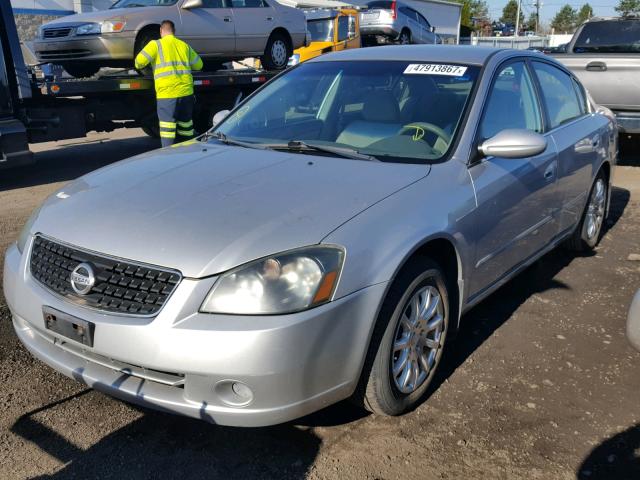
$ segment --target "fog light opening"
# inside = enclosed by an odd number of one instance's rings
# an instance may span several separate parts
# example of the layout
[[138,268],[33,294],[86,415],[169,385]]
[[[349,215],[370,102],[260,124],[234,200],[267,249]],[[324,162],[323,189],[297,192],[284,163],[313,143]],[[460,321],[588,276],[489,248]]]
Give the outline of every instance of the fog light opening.
[[237,407],[243,407],[249,405],[253,400],[253,391],[245,384],[241,382],[233,380],[225,380],[215,385],[215,391],[223,403],[230,406]]

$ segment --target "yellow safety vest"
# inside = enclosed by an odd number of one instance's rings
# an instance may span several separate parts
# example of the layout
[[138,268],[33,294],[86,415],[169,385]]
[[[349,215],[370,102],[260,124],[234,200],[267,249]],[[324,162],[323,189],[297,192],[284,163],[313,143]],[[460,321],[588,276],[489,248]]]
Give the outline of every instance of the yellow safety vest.
[[153,71],[156,94],[157,98],[178,98],[193,94],[193,80],[191,70],[202,70],[203,62],[197,53],[186,43],[172,35],[166,35],[162,39],[149,42],[135,58],[135,67],[140,70],[151,64]]

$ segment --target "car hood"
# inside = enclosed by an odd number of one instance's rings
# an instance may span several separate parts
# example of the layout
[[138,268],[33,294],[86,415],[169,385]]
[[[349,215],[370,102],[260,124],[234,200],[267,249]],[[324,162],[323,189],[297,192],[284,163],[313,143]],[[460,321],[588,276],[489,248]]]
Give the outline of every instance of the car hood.
[[375,203],[427,175],[431,167],[424,165],[406,165],[268,151],[195,142],[191,145],[150,152],[110,166],[79,178],[52,195],[44,204],[31,230],[82,248],[127,259],[180,270],[187,277],[200,277],[216,274],[257,258],[294,248],[318,243],[329,233]]

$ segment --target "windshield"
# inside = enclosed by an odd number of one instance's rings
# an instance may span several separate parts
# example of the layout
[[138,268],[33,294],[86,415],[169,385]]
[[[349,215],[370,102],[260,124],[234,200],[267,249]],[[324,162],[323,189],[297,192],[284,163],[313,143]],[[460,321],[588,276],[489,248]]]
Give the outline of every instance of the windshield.
[[576,41],[574,47],[574,53],[636,53],[640,52],[640,21],[636,20],[623,20],[621,21],[608,21],[592,22],[585,24]]
[[277,78],[243,104],[215,129],[214,135],[268,148],[293,142],[341,149],[387,161],[422,163],[438,161],[446,154],[459,127],[464,109],[480,68],[463,65],[416,63],[401,61],[368,61],[338,62],[307,62]]
[[313,20],[307,22],[307,28],[310,34],[312,41],[325,42],[333,41],[333,19],[321,19],[319,20]]
[[110,9],[121,8],[147,7],[152,6],[170,6],[176,4],[178,0],[119,0],[111,6]]

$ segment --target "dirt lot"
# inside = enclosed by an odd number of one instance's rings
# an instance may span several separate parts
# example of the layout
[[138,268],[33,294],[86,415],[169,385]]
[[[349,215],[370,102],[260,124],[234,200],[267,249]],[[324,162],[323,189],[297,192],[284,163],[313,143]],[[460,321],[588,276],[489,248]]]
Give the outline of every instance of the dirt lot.
[[[632,294],[640,285],[640,262],[627,259],[640,251],[640,167],[618,167],[611,214],[605,235],[595,255],[576,258],[562,251],[553,252],[465,316],[459,338],[447,355],[443,370],[426,404],[402,418],[376,418],[342,403],[291,424],[261,429],[226,428],[134,407],[92,391],[37,362],[19,344],[11,328],[8,310],[1,295],[0,300],[0,478],[297,478],[444,479],[477,478],[506,479],[639,479],[640,471],[640,354],[631,349],[624,336],[624,322]],[[14,240],[32,208],[64,182],[107,163],[154,147],[154,142],[131,130],[125,134],[95,135],[84,141],[37,146],[38,165],[17,171],[0,171],[0,251]],[[622,163],[639,165],[638,156],[628,149]]]

